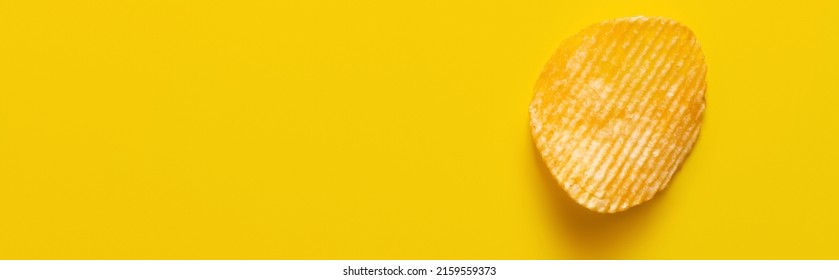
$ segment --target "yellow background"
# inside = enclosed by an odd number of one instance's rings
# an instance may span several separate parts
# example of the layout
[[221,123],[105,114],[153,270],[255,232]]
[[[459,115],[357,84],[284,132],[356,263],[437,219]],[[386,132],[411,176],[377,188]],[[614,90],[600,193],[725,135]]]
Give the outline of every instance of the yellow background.
[[[690,2],[494,1],[1,1],[0,6],[0,258],[9,259],[216,259],[359,259],[752,258],[760,259],[839,258],[839,185],[837,163],[839,8],[836,1],[696,1]],[[707,110],[698,145],[668,189],[650,202],[617,215],[598,215],[574,204],[547,173],[534,150],[529,134],[528,109],[534,83],[544,64],[562,40],[590,24],[609,18],[655,14],[676,19],[693,28],[704,48],[708,66]]]

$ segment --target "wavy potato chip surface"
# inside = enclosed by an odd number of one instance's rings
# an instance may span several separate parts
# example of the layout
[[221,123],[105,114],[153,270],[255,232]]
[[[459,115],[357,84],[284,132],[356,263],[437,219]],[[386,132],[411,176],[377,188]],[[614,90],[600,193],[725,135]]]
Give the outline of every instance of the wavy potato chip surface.
[[689,153],[699,134],[702,114],[705,107],[704,94],[706,89],[704,56],[694,34],[685,26],[671,19],[655,17],[632,17],[605,21],[588,27],[565,41],[547,63],[534,89],[535,95],[530,106],[531,128],[535,143],[547,167],[567,193],[578,203],[597,212],[619,212],[649,200],[658,192],[664,189]]

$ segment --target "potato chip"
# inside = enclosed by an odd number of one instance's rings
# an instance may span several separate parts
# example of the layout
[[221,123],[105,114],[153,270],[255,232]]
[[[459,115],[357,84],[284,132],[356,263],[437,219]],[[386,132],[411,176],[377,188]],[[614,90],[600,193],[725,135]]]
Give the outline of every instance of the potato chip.
[[530,106],[531,126],[534,141],[551,173],[565,190],[575,201],[591,210],[610,213],[622,211],[651,199],[658,192],[664,189],[690,152],[698,136],[705,104],[704,95],[706,89],[704,56],[695,36],[687,27],[673,20],[659,17],[633,17],[605,21],[589,27],[563,42],[548,62],[534,87],[535,95]]

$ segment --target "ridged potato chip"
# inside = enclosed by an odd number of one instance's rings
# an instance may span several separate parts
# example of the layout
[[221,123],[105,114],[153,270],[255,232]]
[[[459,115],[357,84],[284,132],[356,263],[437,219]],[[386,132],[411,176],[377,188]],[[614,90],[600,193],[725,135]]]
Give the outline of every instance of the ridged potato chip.
[[589,209],[599,212],[619,212],[649,200],[666,187],[689,153],[698,137],[705,104],[706,70],[703,53],[693,32],[683,25],[673,20],[659,17],[632,17],[605,21],[586,28],[562,43],[545,67],[534,88],[535,94],[530,106],[531,128],[535,144],[549,170],[563,188],[575,201]]

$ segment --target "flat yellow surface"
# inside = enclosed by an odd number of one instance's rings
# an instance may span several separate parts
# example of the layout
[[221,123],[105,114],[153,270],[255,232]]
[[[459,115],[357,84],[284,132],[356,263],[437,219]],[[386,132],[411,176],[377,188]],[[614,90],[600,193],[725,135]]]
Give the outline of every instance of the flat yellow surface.
[[[0,259],[370,259],[757,258],[806,259],[839,258],[839,147],[838,126],[839,5],[837,1],[796,1],[739,3],[735,1],[654,2],[472,1],[0,1]],[[635,15],[659,15],[677,19],[693,29],[703,46],[708,64],[707,110],[698,145],[668,189],[648,203],[618,215],[595,214],[573,203],[546,172],[531,142],[527,114],[533,86],[545,62],[564,38],[599,20]]]

